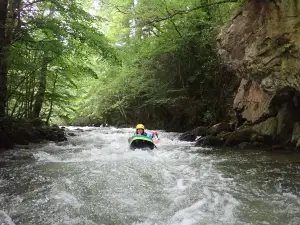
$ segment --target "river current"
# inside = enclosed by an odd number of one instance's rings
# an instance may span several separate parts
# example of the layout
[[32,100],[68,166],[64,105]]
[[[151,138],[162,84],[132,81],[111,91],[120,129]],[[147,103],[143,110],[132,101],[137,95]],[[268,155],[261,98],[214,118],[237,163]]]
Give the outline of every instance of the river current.
[[98,128],[83,128],[83,132],[72,129],[77,136],[68,138],[68,143],[51,143],[26,149],[1,152],[0,157],[0,224],[7,225],[104,225],[121,224],[144,225],[212,225],[216,224],[225,225],[259,224],[268,225],[300,225],[300,154],[285,154],[246,150],[220,150],[196,147],[191,143],[178,141],[176,133],[160,133],[161,140],[157,149],[151,152],[138,150],[132,151],[128,149],[127,138],[132,135],[134,129]]

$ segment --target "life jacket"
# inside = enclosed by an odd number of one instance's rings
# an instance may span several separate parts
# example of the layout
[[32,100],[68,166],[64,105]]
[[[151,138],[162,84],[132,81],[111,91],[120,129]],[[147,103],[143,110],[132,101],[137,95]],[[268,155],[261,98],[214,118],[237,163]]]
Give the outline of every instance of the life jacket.
[[144,132],[141,134],[136,133],[133,135],[138,135],[147,136],[149,135],[145,132]]

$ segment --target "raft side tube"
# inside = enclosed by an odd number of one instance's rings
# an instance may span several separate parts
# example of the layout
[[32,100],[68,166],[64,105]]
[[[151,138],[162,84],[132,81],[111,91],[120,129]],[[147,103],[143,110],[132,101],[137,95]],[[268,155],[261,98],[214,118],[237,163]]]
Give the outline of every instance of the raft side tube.
[[130,142],[130,149],[149,149],[153,150],[156,147],[153,141],[150,137],[144,136],[140,136],[140,135],[138,136],[133,136]]

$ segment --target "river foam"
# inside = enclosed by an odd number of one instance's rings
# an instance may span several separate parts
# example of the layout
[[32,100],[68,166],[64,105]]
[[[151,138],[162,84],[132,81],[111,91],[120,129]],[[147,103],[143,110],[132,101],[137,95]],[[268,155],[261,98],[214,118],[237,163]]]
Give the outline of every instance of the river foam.
[[[282,171],[281,167],[270,167],[264,163],[268,160],[267,156],[260,157],[261,163],[260,168],[255,164],[250,164],[248,158],[242,154],[236,153],[225,154],[214,150],[193,147],[193,143],[177,141],[178,134],[161,132],[161,140],[156,150],[152,152],[138,150],[134,151],[129,150],[127,140],[128,136],[132,135],[134,129],[98,128],[81,128],[71,127],[69,132],[74,132],[77,136],[69,137],[69,142],[64,144],[51,143],[20,153],[23,160],[15,160],[19,153],[9,152],[5,154],[6,166],[0,169],[1,174],[4,178],[0,181],[1,199],[0,207],[11,217],[16,224],[60,224],[137,224],[152,225],[157,224],[168,225],[225,224],[273,224],[280,224],[285,220],[287,224],[294,225],[299,217],[299,192],[286,184],[290,181],[285,177],[279,176],[275,179],[268,178],[263,172],[271,176],[273,172]],[[294,164],[289,170],[285,170],[285,176],[295,169]],[[261,156],[257,154],[249,158]],[[289,218],[285,216],[288,212]]]

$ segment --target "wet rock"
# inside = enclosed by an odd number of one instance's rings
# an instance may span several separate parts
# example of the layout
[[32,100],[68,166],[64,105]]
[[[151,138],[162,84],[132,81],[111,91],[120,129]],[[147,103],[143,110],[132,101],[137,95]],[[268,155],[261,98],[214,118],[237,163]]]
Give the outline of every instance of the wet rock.
[[28,120],[28,124],[29,124],[35,127],[41,127],[46,125],[44,121],[39,118],[33,118]]
[[225,147],[226,146],[238,145],[244,142],[259,142],[269,144],[271,144],[274,138],[276,137],[277,133],[277,127],[278,121],[276,117],[271,117],[264,121],[253,126],[243,126],[239,128],[235,131],[230,134],[227,139],[225,143]]
[[51,129],[50,127],[50,132],[46,135],[45,139],[51,141],[59,142],[61,141],[65,141],[68,139],[65,136],[64,130],[59,128],[52,127]]
[[207,128],[203,126],[200,126],[191,131],[197,136],[202,136],[206,135],[207,129]]
[[270,117],[272,118],[268,118],[267,120],[255,125],[251,128],[255,133],[265,136],[268,136],[275,137],[277,133],[277,127],[278,121],[276,117]]
[[223,132],[221,132],[217,135],[217,139],[218,138],[222,140],[226,140],[231,133],[232,132],[221,131]]
[[294,125],[292,137],[291,142],[295,144],[297,143],[300,138],[300,122],[296,123]]
[[232,130],[232,126],[231,124],[222,122],[223,123],[220,123],[216,124],[208,129],[207,133],[211,135],[215,135],[214,136],[218,134],[223,131],[230,131]]
[[217,137],[215,136],[209,135],[204,137],[203,137],[198,140],[197,141],[195,145],[195,146],[200,147],[204,147],[208,146],[213,147],[218,147],[223,145],[224,141]]
[[66,134],[69,136],[76,136],[75,133],[70,132]]
[[32,129],[32,134],[33,138],[29,141],[35,143],[41,143],[43,139],[47,136],[49,131],[47,131],[49,130],[43,127],[34,127],[36,128]]
[[300,138],[299,138],[296,144],[296,147],[299,148],[300,148]]
[[179,136],[179,140],[183,141],[187,141],[191,142],[196,140],[196,136],[193,132],[189,131],[187,132],[186,132],[182,134]]
[[0,130],[0,149],[6,149],[13,148],[13,143],[9,137],[7,135],[1,128]]
[[79,132],[84,132],[84,130],[80,128],[76,128],[75,130]]
[[53,124],[52,126],[51,124],[51,128],[59,129],[59,126],[57,124]]
[[284,104],[280,104],[280,108],[278,110],[277,119],[278,117],[277,137],[281,142],[283,142],[290,139],[290,138],[293,134],[293,130],[295,122],[295,121],[299,121],[299,117],[300,111],[296,109],[293,101],[291,101],[293,97],[292,96],[288,96],[288,94],[292,94],[288,92],[286,93],[287,95]]
[[35,143],[39,143],[43,141],[48,140],[57,142],[66,140],[64,129],[60,128],[56,125],[50,127],[45,125],[45,123],[39,119],[30,119],[32,120],[24,119],[16,120],[12,118],[0,118],[1,122],[0,123],[0,148],[11,148],[14,144],[20,148],[24,148],[32,142]]
[[15,130],[10,131],[8,135],[13,142],[13,143],[21,145],[28,145],[31,140],[33,139],[31,133],[26,130],[22,128]]
[[225,142],[224,147],[228,146],[232,146],[237,145],[244,142],[250,142],[252,138],[256,133],[249,128],[243,128],[245,129],[237,130],[235,131],[230,134]]

